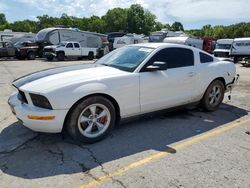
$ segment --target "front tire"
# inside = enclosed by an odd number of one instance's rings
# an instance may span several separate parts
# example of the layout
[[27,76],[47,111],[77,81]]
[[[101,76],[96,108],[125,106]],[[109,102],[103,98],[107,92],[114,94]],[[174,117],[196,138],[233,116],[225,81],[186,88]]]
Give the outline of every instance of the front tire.
[[65,57],[64,53],[63,52],[59,52],[57,55],[57,59],[60,61],[64,61]]
[[213,111],[217,110],[219,106],[222,102],[224,97],[225,89],[225,87],[221,80],[215,80],[209,85],[205,93],[201,102],[201,106],[207,111]]
[[54,57],[53,56],[50,56],[46,57],[47,61],[52,61]]
[[29,60],[34,60],[36,56],[35,57],[35,53],[31,51],[31,52],[28,53],[27,58]]
[[114,127],[116,118],[116,114],[115,109],[113,105],[109,100],[104,97],[100,96],[94,96],[83,100],[77,103],[69,113],[67,117],[66,123],[65,125],[68,132],[71,137],[76,140],[86,143],[93,143],[101,140],[106,137],[109,133]]

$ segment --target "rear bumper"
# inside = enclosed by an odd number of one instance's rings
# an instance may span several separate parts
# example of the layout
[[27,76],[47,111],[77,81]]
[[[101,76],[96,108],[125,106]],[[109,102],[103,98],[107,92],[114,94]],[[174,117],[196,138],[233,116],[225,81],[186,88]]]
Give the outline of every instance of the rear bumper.
[[[64,121],[65,118],[68,110],[51,110],[40,108],[24,103],[23,103],[18,99],[17,94],[18,93],[13,93],[10,97],[8,101],[8,102],[13,113],[22,124],[30,129],[34,131],[41,132],[53,133],[57,133],[61,132],[63,127]],[[41,120],[31,119],[27,116],[53,116],[56,118],[49,120]]]
[[236,85],[239,79],[239,74],[237,74],[234,78],[232,82],[226,85],[226,92],[231,91]]

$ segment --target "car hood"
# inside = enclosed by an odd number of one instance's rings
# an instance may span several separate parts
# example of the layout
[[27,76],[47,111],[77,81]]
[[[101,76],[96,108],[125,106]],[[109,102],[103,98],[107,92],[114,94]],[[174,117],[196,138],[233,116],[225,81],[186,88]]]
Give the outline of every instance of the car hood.
[[99,81],[102,79],[115,76],[124,75],[129,73],[115,68],[96,64],[86,64],[82,65],[66,66],[64,67],[54,68],[36,72],[19,78],[13,81],[13,86],[21,90],[26,91],[38,93],[44,93],[49,91],[54,90],[74,84],[83,84],[88,82]]
[[230,52],[230,49],[215,49],[214,52]]
[[44,49],[57,48],[58,45],[48,45],[50,46],[45,46]]

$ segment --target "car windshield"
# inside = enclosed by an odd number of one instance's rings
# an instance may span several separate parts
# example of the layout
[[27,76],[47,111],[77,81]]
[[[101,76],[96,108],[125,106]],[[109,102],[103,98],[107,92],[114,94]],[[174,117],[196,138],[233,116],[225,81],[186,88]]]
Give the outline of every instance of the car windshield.
[[13,45],[17,48],[23,47],[23,42],[18,42]]
[[119,48],[106,55],[97,61],[96,64],[102,64],[100,65],[110,66],[122,70],[130,72],[133,72],[142,62],[154,49],[152,48],[143,47],[135,46],[129,46],[125,47]]
[[62,46],[63,47],[67,44],[63,42],[59,43],[58,42],[57,46]]
[[216,48],[214,49],[230,49],[231,48],[231,44],[216,44]]
[[159,42],[163,40],[163,35],[150,35],[149,37],[149,41],[152,42]]

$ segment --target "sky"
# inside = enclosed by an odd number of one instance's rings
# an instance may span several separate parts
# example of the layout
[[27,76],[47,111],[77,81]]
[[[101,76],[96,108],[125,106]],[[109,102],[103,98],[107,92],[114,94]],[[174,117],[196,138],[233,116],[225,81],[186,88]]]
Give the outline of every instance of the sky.
[[89,17],[93,15],[102,16],[110,9],[117,7],[126,8],[135,3],[140,4],[146,9],[150,11],[157,16],[157,20],[163,23],[167,23],[171,24],[176,21],[180,21],[184,26],[185,29],[198,29],[207,24],[216,25],[228,25],[240,22],[250,22],[250,0],[0,0],[0,12],[4,13],[8,21],[10,22],[27,19],[36,20],[36,17],[46,14],[50,16],[60,17],[64,13],[70,16],[83,17]]

